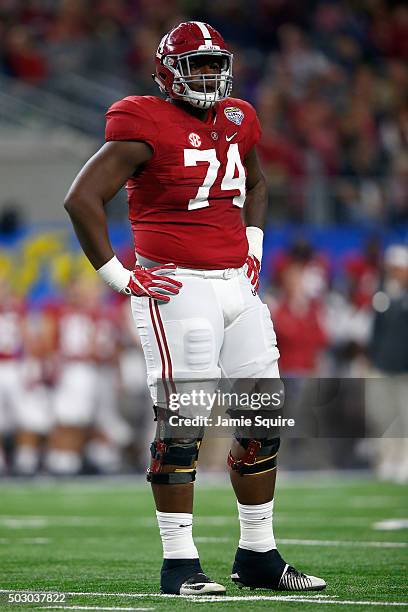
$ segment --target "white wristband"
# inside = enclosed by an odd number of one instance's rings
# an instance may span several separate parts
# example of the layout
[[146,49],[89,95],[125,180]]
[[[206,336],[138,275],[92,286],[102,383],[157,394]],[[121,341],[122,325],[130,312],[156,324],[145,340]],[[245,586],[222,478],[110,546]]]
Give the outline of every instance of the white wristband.
[[246,229],[246,234],[249,246],[248,253],[254,255],[260,263],[262,259],[263,245],[263,240],[264,232],[259,228],[255,226],[247,226]]
[[110,287],[119,292],[123,292],[127,286],[131,277],[131,271],[125,268],[115,256],[96,271],[101,277]]

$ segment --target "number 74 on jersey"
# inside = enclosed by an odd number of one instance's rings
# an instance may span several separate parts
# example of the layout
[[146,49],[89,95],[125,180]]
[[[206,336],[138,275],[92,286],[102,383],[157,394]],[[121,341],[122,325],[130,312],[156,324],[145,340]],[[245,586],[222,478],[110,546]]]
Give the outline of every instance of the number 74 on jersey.
[[[189,201],[188,206],[188,210],[194,210],[210,206],[208,198],[210,190],[216,180],[219,168],[221,164],[216,155],[216,149],[210,149],[203,150],[195,149],[184,149],[184,166],[196,166],[198,162],[208,162],[209,165],[203,183],[198,189],[196,196]],[[244,204],[246,192],[246,176],[245,169],[242,163],[237,142],[229,145],[227,152],[227,163],[225,172],[221,184],[221,190],[229,191],[232,190],[238,190],[240,194],[233,197],[233,205],[242,208]]]

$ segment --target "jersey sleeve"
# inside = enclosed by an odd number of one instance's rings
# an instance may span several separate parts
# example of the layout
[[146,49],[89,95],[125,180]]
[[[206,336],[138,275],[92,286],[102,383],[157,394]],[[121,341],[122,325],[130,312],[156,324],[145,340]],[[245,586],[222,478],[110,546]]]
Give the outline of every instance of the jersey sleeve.
[[131,140],[147,142],[155,151],[155,144],[157,140],[157,129],[156,124],[148,112],[147,105],[142,98],[126,98],[115,103],[107,110],[106,117],[105,141],[127,141]]

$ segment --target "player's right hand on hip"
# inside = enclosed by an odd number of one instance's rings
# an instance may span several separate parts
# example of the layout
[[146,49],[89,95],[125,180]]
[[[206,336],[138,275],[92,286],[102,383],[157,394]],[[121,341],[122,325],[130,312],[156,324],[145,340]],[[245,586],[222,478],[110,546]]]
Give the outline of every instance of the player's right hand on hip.
[[149,268],[145,268],[139,265],[136,266],[132,273],[128,284],[123,293],[139,297],[146,296],[162,302],[169,302],[171,296],[178,294],[183,284],[167,274],[173,274],[177,266],[171,263]]

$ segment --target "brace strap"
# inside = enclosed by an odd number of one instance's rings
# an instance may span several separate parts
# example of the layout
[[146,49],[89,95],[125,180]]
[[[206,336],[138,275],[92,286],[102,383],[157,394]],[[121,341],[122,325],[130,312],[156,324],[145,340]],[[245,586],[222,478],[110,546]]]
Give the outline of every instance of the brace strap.
[[262,447],[262,443],[258,440],[248,440],[245,455],[240,459],[235,459],[230,450],[227,460],[228,465],[232,470],[236,471],[241,475],[249,475],[260,474],[271,470],[275,468],[277,464],[277,452],[273,455],[256,461],[257,456],[259,455]]
[[182,467],[195,467],[195,463],[198,458],[199,448],[201,443],[200,439],[185,443],[176,443],[172,441],[162,440],[154,440],[150,447],[152,458],[151,471],[154,473],[160,472],[161,466],[164,465],[174,465]]
[[196,471],[195,469],[187,471],[180,471],[168,473],[154,473],[149,469],[146,476],[148,482],[150,482],[153,484],[187,484],[195,481]]

